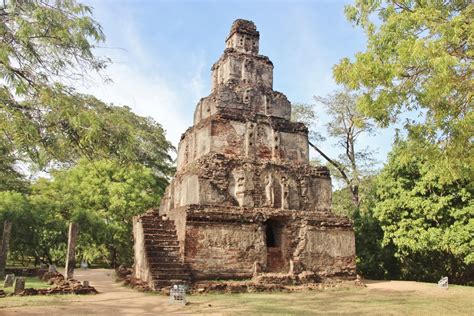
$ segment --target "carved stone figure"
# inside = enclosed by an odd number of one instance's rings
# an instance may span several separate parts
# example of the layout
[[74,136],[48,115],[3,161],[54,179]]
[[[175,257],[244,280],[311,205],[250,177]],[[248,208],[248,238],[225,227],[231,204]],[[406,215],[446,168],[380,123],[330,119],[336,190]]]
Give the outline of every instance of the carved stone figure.
[[232,175],[234,179],[235,183],[234,193],[233,194],[237,201],[240,207],[254,207],[253,194],[253,182],[251,178],[244,169],[238,168],[233,170]]
[[280,137],[279,132],[274,129],[272,129],[272,159],[276,161],[278,161],[280,158]]
[[305,178],[303,178],[300,183],[301,193],[302,202],[305,204],[308,202],[308,180]]
[[288,209],[289,209],[289,185],[288,180],[287,178],[283,176],[280,181],[281,187],[281,208],[285,210]]
[[246,127],[245,142],[245,152],[247,157],[254,157],[255,153],[255,145],[256,139],[255,135],[256,129],[256,124],[251,122],[248,122]]
[[274,185],[272,173],[270,172],[267,176],[267,180],[265,188],[265,195],[266,199],[265,204],[266,206],[273,207],[274,205],[274,190],[273,185]]

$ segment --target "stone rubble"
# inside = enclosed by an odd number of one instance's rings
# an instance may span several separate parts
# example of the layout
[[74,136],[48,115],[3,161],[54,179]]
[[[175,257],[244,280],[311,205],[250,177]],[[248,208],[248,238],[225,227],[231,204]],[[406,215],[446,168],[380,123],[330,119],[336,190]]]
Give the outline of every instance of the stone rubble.
[[44,281],[48,282],[52,287],[43,289],[25,288],[21,291],[17,292],[16,295],[21,296],[44,295],[71,294],[78,294],[82,295],[89,294],[98,294],[98,291],[94,287],[90,286],[88,281],[84,281],[81,285],[81,282],[77,280],[73,279],[65,280],[64,276],[57,272],[47,272],[40,278]]

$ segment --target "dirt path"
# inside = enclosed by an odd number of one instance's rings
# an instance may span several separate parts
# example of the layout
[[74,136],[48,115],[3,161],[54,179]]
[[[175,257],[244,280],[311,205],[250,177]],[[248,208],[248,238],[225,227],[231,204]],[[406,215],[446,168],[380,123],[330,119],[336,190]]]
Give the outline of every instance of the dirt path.
[[412,281],[385,281],[365,280],[364,282],[369,290],[395,291],[404,291],[402,292],[411,291],[415,291],[426,294],[439,293],[439,289],[436,285],[432,284],[418,282]]
[[114,271],[107,269],[94,269],[92,270],[76,270],[74,277],[79,280],[89,280],[91,286],[94,286],[100,293],[96,295],[78,296],[64,304],[54,306],[36,306],[14,307],[0,310],[0,314],[5,315],[36,315],[40,314],[47,315],[95,314],[102,315],[122,315],[126,314],[130,315],[143,314],[165,314],[173,312],[178,312],[184,308],[183,306],[168,304],[168,298],[162,295],[155,295],[138,292],[129,288],[122,286],[114,281]]

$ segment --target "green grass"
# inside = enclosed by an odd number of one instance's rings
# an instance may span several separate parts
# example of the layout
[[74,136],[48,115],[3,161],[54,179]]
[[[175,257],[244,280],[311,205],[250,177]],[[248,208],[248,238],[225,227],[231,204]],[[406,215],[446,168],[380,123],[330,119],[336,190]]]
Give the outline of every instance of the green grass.
[[474,295],[474,288],[455,286],[446,291],[439,289],[429,293],[423,293],[414,291],[400,292],[379,290],[355,289],[316,291],[309,291],[294,293],[266,293],[218,295],[218,294],[189,297],[190,305],[182,311],[197,313],[276,314],[296,315],[315,314],[367,314],[418,315],[422,314],[473,315],[474,311],[473,299]]
[[0,298],[0,314],[2,313],[1,310],[3,308],[17,307],[28,306],[61,305],[66,304],[72,300],[76,296],[72,294],[65,295],[59,295],[37,296],[15,296]]

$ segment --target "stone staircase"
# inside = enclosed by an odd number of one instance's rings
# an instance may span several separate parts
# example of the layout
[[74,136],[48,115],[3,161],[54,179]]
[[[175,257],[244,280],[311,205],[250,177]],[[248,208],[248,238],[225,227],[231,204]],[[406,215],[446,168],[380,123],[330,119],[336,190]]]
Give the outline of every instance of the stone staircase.
[[173,220],[164,219],[155,211],[150,211],[139,217],[141,222],[144,234],[144,241],[145,251],[152,279],[152,288],[158,289],[176,284],[189,284],[191,280],[190,273],[188,268],[180,255],[180,247],[177,237],[175,225]]

